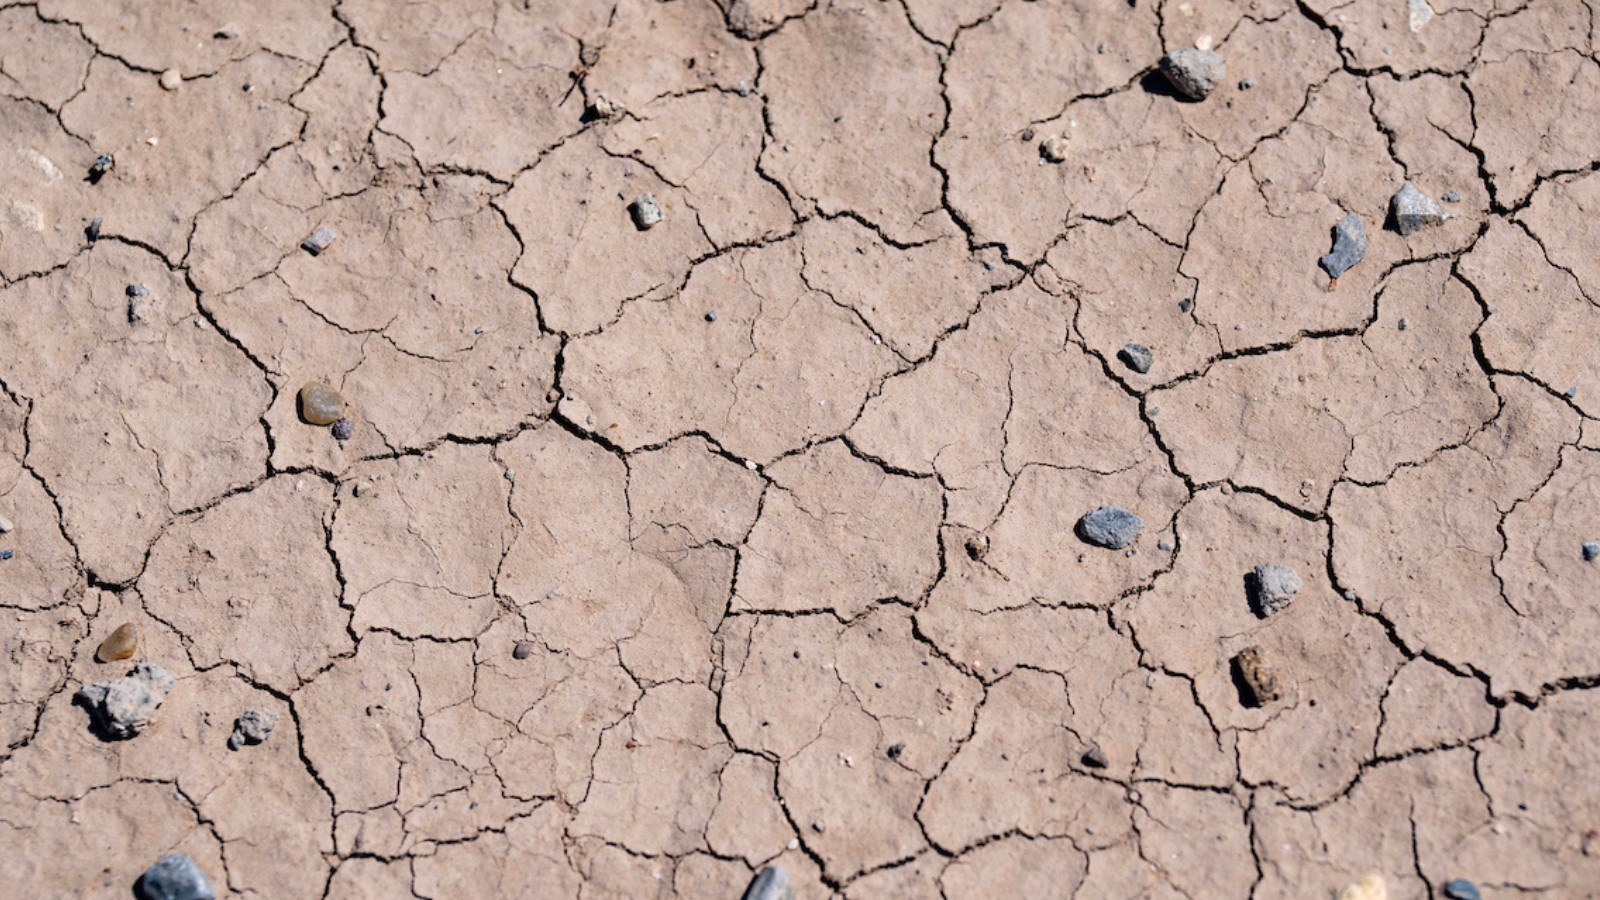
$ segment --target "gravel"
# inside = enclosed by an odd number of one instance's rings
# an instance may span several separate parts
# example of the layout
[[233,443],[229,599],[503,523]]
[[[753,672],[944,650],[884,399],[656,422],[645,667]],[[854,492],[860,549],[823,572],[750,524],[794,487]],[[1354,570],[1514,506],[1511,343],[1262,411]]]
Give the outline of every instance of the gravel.
[[1147,374],[1153,365],[1153,353],[1148,347],[1135,343],[1127,343],[1119,353],[1119,359],[1131,369],[1140,374]]
[[1062,163],[1068,156],[1068,141],[1063,135],[1054,135],[1040,142],[1040,156],[1049,163]]
[[161,87],[166,90],[171,91],[178,89],[182,83],[182,73],[176,68],[169,68],[161,73],[158,80]]
[[148,725],[150,717],[176,684],[176,677],[159,666],[149,663],[138,663],[128,676],[114,681],[91,684],[81,687],[74,696],[74,702],[88,707],[94,729],[110,739],[126,739],[137,735]]
[[742,896],[742,900],[795,900],[795,894],[786,872],[780,867],[765,867],[755,876]]
[[136,895],[143,900],[215,900],[215,892],[205,875],[187,854],[171,854],[161,858],[141,875],[135,885]]
[[88,172],[88,178],[91,183],[96,183],[114,167],[114,157],[109,154],[100,154],[91,166]]
[[644,193],[635,198],[628,206],[629,211],[636,228],[641,231],[648,230],[661,222],[665,215],[650,193]]
[[1143,522],[1138,516],[1122,508],[1113,506],[1102,506],[1082,516],[1077,524],[1076,531],[1079,537],[1088,543],[1109,549],[1124,549],[1142,532]]
[[1592,562],[1600,558],[1600,541],[1585,541],[1582,545],[1581,551],[1584,560],[1588,562]]
[[1331,252],[1321,257],[1320,264],[1330,277],[1336,279],[1365,258],[1369,248],[1360,217],[1352,212],[1339,221],[1334,228],[1334,244]]
[[337,237],[335,232],[326,226],[320,225],[300,244],[302,248],[313,256],[320,255]]
[[4,516],[0,516],[0,533],[8,533],[14,530],[14,523]]
[[1167,54],[1160,62],[1160,69],[1174,89],[1183,96],[1192,100],[1204,100],[1226,76],[1226,61],[1214,51],[1185,48]]
[[333,437],[341,442],[350,440],[353,435],[353,421],[346,417],[336,420],[331,429]]
[[1402,235],[1409,235],[1423,229],[1440,225],[1449,217],[1435,200],[1421,192],[1407,180],[1391,199],[1390,208],[1396,227]]
[[531,654],[532,648],[530,643],[524,641],[515,643],[513,651],[513,658],[517,660],[526,660]]
[[1445,202],[1454,204],[1461,202],[1462,197],[1459,191],[1451,190],[1442,195],[1441,199]]
[[256,745],[265,741],[278,722],[278,713],[272,710],[246,710],[240,714],[228,742],[229,750],[237,750],[246,745]]
[[1481,900],[1480,892],[1474,883],[1465,879],[1454,879],[1446,884],[1444,888],[1444,895],[1451,900]]
[[1091,745],[1084,753],[1081,758],[1082,763],[1088,767],[1096,769],[1105,769],[1109,765],[1108,760],[1102,749],[1097,745]]
[[102,225],[102,220],[99,216],[91,220],[85,230],[85,236],[91,242],[97,241],[100,236]]
[[1301,579],[1292,569],[1273,563],[1258,564],[1245,578],[1250,604],[1257,616],[1264,619],[1288,606],[1303,586]]

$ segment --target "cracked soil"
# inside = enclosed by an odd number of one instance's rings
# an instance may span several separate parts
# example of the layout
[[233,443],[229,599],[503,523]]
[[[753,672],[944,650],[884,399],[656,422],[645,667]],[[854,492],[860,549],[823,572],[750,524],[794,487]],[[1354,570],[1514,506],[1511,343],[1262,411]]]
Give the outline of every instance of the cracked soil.
[[[1377,874],[1393,900],[1442,897],[1457,878],[1489,897],[1600,897],[1600,560],[1584,560],[1600,516],[1600,2],[1568,0],[279,0],[0,0],[0,786],[0,882],[28,897],[124,897],[157,857],[187,853],[223,895],[269,898],[738,897],[760,867],[784,867],[801,898],[1321,898]],[[142,735],[102,741],[72,695],[144,660],[179,679]],[[1180,100],[1158,75],[1163,53],[1199,44],[1227,58],[1227,77],[1204,102]],[[1390,197],[1407,181],[1442,203],[1449,220],[1406,236],[1385,223]],[[1144,528],[1124,551],[1088,545],[1074,526],[1102,504],[1132,510]],[[1316,264],[1348,213],[1362,219],[1371,250],[1334,284]],[[301,420],[298,390],[322,380],[347,400],[348,440]],[[1245,576],[1265,562],[1290,568],[1301,584],[1284,609],[1253,609]],[[279,714],[265,743],[228,749],[235,719],[248,708]],[[99,643],[126,622],[140,635],[133,659],[97,663]],[[637,228],[627,205],[648,192],[665,220]],[[320,254],[300,246],[320,226],[337,236]],[[1154,364],[1130,366],[1125,345],[1149,347]]]

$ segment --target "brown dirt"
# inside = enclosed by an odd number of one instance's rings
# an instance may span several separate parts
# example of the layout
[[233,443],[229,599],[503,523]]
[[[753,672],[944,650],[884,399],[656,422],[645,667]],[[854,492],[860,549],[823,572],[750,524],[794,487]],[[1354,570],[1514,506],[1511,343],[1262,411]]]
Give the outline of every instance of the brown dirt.
[[[0,515],[0,586],[0,880],[31,896],[122,897],[155,858],[186,852],[225,894],[264,897],[736,897],[762,865],[785,867],[801,898],[1322,897],[1376,874],[1395,900],[1440,896],[1459,877],[1491,897],[1600,897],[1600,567],[1579,549],[1600,536],[1600,8],[1587,0],[1430,0],[1431,19],[1403,0],[472,0],[147,3],[134,0],[0,0]],[[72,695],[144,660],[179,678],[143,734],[102,742]],[[1228,79],[1203,103],[1178,101],[1155,72],[1163,52],[1200,43],[1227,57]],[[1125,551],[1098,549],[1073,533],[1081,515],[1108,503],[1136,512],[1144,530]],[[1453,217],[1408,237],[1383,226],[1390,196],[1409,179]],[[1371,251],[1334,286],[1318,266],[1336,220],[1362,218]],[[1244,579],[1261,562],[1290,567],[1304,583],[1286,609],[1252,610]],[[300,420],[297,392],[325,380],[349,403],[349,440]],[[248,708],[280,714],[266,743],[228,750],[235,717]],[[125,622],[141,636],[133,660],[96,663],[98,644]],[[648,191],[666,219],[641,231],[627,205]],[[1128,342],[1154,351],[1148,373],[1118,358]],[[299,246],[320,225],[337,237],[316,255]],[[1040,142],[1062,137],[1065,160],[1042,161]]]

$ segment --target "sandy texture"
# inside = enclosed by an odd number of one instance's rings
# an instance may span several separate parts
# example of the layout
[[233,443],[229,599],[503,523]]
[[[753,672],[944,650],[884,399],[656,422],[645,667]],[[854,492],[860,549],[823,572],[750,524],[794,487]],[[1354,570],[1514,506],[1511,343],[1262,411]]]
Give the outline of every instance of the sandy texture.
[[[124,898],[157,858],[183,853],[229,898],[737,898],[762,867],[781,866],[799,899],[1320,898],[1377,875],[1391,900],[1431,900],[1466,878],[1488,899],[1600,897],[1600,561],[1583,558],[1600,531],[1600,10],[1584,0],[472,0],[144,3],[133,0],[0,0],[0,645],[0,882],[41,897]],[[1184,49],[1215,51],[1227,69],[1204,100],[1179,95],[1158,64]],[[1362,222],[1366,257],[1334,280],[1317,264],[1348,215]],[[114,729],[93,687],[160,670],[164,697],[118,696]],[[1086,542],[1080,520],[1106,506],[1137,516],[1138,534]],[[1390,200],[1407,182],[1439,207],[1397,228]],[[343,399],[325,424],[307,422],[299,392],[310,383]],[[131,657],[98,663],[95,650],[123,625],[139,636]]]

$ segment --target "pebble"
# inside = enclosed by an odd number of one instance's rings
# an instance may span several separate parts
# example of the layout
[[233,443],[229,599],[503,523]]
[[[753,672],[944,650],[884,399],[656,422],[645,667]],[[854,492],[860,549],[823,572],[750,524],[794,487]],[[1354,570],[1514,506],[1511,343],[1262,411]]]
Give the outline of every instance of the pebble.
[[1388,896],[1386,883],[1382,876],[1375,874],[1369,874],[1353,883],[1346,886],[1338,895],[1338,900],[1387,900]]
[[663,211],[650,193],[644,193],[635,198],[628,206],[629,211],[636,228],[641,231],[648,230],[661,222],[664,217]]
[[1600,558],[1600,541],[1585,541],[1582,545],[1581,551],[1583,558],[1586,562],[1592,562]]
[[1442,195],[1441,199],[1445,202],[1454,204],[1461,202],[1462,198],[1460,192],[1455,190],[1451,190]]
[[141,875],[135,886],[137,896],[143,900],[215,900],[215,892],[205,875],[187,854],[171,854],[161,858]]
[[100,154],[91,166],[88,173],[88,177],[91,183],[96,183],[114,167],[114,157],[109,154]]
[[1091,745],[1083,755],[1081,760],[1084,765],[1091,768],[1100,769],[1105,769],[1108,765],[1108,759],[1104,753],[1098,745]]
[[176,677],[154,663],[138,663],[129,676],[113,681],[85,685],[76,692],[74,701],[88,707],[95,729],[112,739],[131,738],[144,730],[151,716],[176,684]]
[[299,402],[302,416],[308,423],[321,426],[333,424],[344,417],[345,402],[341,395],[327,384],[319,382],[308,382],[299,391]]
[[350,440],[353,435],[353,421],[346,417],[338,419],[333,425],[331,429],[333,437],[337,440],[342,442]]
[[1365,258],[1369,248],[1360,217],[1352,212],[1336,223],[1334,245],[1331,251],[1320,258],[1320,264],[1330,277],[1336,279]]
[[1193,301],[1188,299],[1179,300],[1178,306],[1179,310],[1184,313],[1190,312],[1193,307]]
[[169,91],[175,90],[181,86],[182,82],[182,76],[180,71],[176,68],[169,68],[161,73],[159,77],[159,83],[162,88]]
[[1246,585],[1250,603],[1257,616],[1263,619],[1287,607],[1304,584],[1296,573],[1287,567],[1272,563],[1263,563],[1256,566],[1246,577]]
[[1226,64],[1224,58],[1212,51],[1186,48],[1168,53],[1160,62],[1160,69],[1174,89],[1183,96],[1192,100],[1204,100],[1226,76]]
[[335,232],[326,226],[320,224],[301,244],[302,249],[314,256],[320,255],[336,238]]
[[1120,360],[1131,369],[1140,374],[1148,373],[1153,364],[1153,353],[1148,347],[1135,343],[1127,343],[1118,354]]
[[277,723],[279,714],[272,710],[246,710],[240,714],[228,742],[229,749],[235,751],[246,745],[256,745],[265,741]]
[[1253,89],[1256,84],[1256,79],[1248,77],[1238,82],[1238,88],[1242,91],[1247,91]]
[[4,516],[0,516],[0,533],[8,533],[14,530],[14,523]]
[[1061,163],[1067,158],[1068,150],[1068,141],[1064,135],[1053,135],[1040,142],[1040,154],[1043,159],[1051,163]]
[[1157,542],[1157,549],[1163,552],[1170,552],[1174,550],[1175,546],[1173,542],[1164,538]]
[[712,310],[705,313],[705,320],[708,322],[713,322],[717,321],[717,315],[716,311]]
[[0,551],[0,560],[8,560],[12,559],[14,555],[14,551],[10,549]]
[[886,750],[886,754],[889,759],[898,759],[903,753],[906,746],[902,743],[896,743],[889,746]]
[[102,641],[97,650],[95,657],[98,662],[105,663],[129,659],[136,653],[138,646],[138,631],[132,623],[123,623]]
[[1409,180],[1391,197],[1390,210],[1397,228],[1402,235],[1409,235],[1417,231],[1442,224],[1449,217],[1435,200],[1419,191]]
[[1143,522],[1137,515],[1116,506],[1102,506],[1084,515],[1077,523],[1076,532],[1081,539],[1089,543],[1106,548],[1119,550],[1128,546],[1142,530]]
[[149,317],[152,307],[149,289],[141,283],[135,283],[127,286],[126,291],[128,297],[127,318],[130,323],[138,323]]
[[97,241],[100,236],[102,224],[102,220],[99,216],[90,221],[85,230],[85,235],[90,242]]
[[1243,682],[1246,706],[1259,707],[1277,700],[1281,697],[1276,676],[1270,666],[1266,663],[1264,654],[1260,647],[1252,646],[1243,650],[1233,658],[1232,662],[1238,677]]
[[795,892],[785,871],[780,867],[765,867],[755,876],[742,896],[742,900],[795,900]]
[[1481,900],[1480,892],[1474,883],[1465,879],[1453,879],[1444,886],[1444,895],[1451,900]]
[[523,641],[515,644],[512,655],[515,660],[526,660],[531,654],[532,648],[530,643]]

